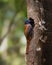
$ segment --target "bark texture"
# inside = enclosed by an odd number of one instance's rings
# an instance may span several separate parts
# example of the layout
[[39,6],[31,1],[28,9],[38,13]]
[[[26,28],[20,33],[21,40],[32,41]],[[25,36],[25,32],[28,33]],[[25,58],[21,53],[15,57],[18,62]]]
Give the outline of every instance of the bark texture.
[[[42,22],[41,20],[43,20],[43,15],[42,17],[43,13],[43,7],[41,6],[42,4],[37,0],[26,0],[27,4],[27,13],[28,19],[30,17],[34,19],[35,26],[33,30],[34,31],[33,36],[32,40],[31,38],[29,49],[28,54],[26,54],[26,64],[29,65],[42,65],[43,63],[44,61],[45,63],[45,59],[42,57],[42,53],[43,49],[42,51],[43,46],[42,48],[43,44],[44,43],[40,40],[40,36],[41,38],[42,36],[45,31],[42,29],[41,31],[40,27],[41,27],[39,24],[40,20]],[[44,40],[46,44],[46,40],[45,39],[47,38],[46,35]],[[42,58],[43,58],[43,59],[42,60]]]

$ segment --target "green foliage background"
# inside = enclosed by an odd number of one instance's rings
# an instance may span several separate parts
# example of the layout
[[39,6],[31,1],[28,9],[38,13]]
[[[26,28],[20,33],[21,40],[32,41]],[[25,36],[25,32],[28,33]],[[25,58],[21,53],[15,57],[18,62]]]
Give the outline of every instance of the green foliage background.
[[8,40],[8,47],[7,52],[7,56],[5,60],[2,58],[2,53],[0,53],[0,65],[25,65],[25,44],[24,37],[25,39],[23,31],[24,29],[24,21],[27,16],[26,8],[26,4],[25,0],[0,0],[0,37],[1,37],[3,26],[5,21],[3,20],[7,19],[12,20],[14,15],[15,15],[16,12],[16,15],[13,22],[14,22],[15,26],[15,30],[14,28],[13,31],[10,32]]

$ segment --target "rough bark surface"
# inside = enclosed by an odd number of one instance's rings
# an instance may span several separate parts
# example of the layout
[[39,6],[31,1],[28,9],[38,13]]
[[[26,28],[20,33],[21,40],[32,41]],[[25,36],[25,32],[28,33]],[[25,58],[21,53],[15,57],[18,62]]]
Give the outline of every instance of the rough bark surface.
[[[41,17],[40,6],[41,4],[39,2],[39,5],[37,0],[26,0],[27,4],[27,13],[28,19],[30,17],[34,19],[35,26],[34,29],[33,37],[31,41],[30,42],[29,51],[27,55],[26,53],[26,64],[29,65],[42,65],[42,48],[43,42],[40,41],[40,37],[44,34],[43,33],[39,28],[40,27],[39,24],[40,18],[43,18]],[[39,49],[39,51],[36,50]],[[44,58],[44,60],[45,60],[45,59]]]

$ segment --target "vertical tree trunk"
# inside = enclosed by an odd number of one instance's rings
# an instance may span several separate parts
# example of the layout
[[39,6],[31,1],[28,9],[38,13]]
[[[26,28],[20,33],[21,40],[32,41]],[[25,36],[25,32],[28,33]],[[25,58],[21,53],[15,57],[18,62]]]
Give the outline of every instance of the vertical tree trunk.
[[[41,12],[40,8],[41,10],[40,6],[41,4],[37,1],[39,0],[26,0],[27,4],[27,13],[28,19],[30,17],[34,19],[35,26],[34,29],[33,37],[30,42],[29,51],[27,55],[26,53],[26,64],[29,65],[42,65],[42,46],[43,42],[40,41],[40,37],[43,35],[43,31],[42,33],[41,29],[39,29],[40,25],[39,24],[41,17],[41,13],[39,12]],[[44,41],[45,41],[45,40],[44,39]]]

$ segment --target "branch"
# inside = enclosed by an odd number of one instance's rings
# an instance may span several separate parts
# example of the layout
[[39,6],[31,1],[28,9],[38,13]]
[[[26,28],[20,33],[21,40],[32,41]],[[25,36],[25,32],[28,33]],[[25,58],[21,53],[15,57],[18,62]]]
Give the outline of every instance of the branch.
[[[16,17],[17,12],[16,12],[12,19],[10,24],[9,27],[8,32],[1,38],[0,39],[0,45],[1,43],[4,39],[11,31],[13,29],[11,29],[14,23],[15,15]],[[25,1],[23,0],[21,4],[21,7],[23,5]],[[18,12],[19,12],[19,11],[18,10]]]
[[14,23],[14,20],[16,16],[17,12],[16,12],[12,19],[7,32],[4,36],[0,38],[0,45],[1,43],[4,39],[11,31],[13,29],[11,29]]

